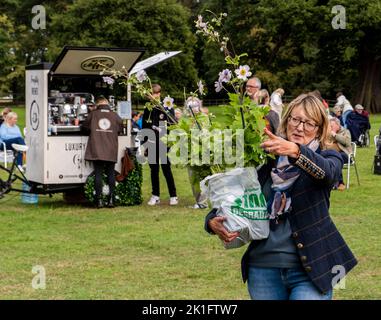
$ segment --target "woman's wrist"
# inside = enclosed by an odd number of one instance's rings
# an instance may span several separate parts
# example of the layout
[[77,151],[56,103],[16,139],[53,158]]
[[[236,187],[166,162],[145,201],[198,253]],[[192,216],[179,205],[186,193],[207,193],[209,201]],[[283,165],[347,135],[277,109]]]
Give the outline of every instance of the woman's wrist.
[[293,149],[290,155],[288,156],[292,158],[298,159],[300,155],[300,148],[298,144],[294,143],[293,144]]

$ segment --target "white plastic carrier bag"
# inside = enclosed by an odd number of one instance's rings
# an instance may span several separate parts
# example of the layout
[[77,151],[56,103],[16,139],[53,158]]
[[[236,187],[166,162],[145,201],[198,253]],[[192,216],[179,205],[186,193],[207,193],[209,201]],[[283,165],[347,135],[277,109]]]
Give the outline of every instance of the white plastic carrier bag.
[[224,224],[225,228],[230,232],[234,232],[238,231],[241,234],[233,241],[224,245],[227,249],[240,247],[252,240],[259,240],[267,238],[270,230],[269,225],[269,216],[265,198],[261,190],[256,169],[253,167],[237,168],[227,172],[215,174],[207,177],[200,183],[202,192],[209,198],[213,208],[217,208],[217,215],[226,217]]

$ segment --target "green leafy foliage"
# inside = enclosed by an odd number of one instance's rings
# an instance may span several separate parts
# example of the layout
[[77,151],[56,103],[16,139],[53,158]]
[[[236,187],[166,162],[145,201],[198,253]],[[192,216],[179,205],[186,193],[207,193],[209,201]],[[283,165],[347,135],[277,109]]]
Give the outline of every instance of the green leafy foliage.
[[151,1],[132,0],[128,1],[112,0],[108,1],[98,0],[93,1],[79,0],[66,7],[64,11],[53,15],[51,29],[53,36],[49,44],[49,56],[51,60],[55,59],[64,45],[97,46],[124,47],[128,48],[135,47],[145,48],[146,52],[142,59],[146,58],[163,51],[183,51],[180,55],[154,67],[150,73],[154,82],[160,82],[164,92],[177,93],[180,97],[184,86],[187,87],[196,80],[196,71],[193,60],[193,46],[195,38],[188,23],[189,13],[184,7],[173,0],[161,0]]
[[[354,103],[361,103],[373,106],[369,109],[376,113],[381,110],[379,77],[368,78],[378,66],[381,38],[381,4],[379,0],[329,0],[325,1],[305,0],[280,1],[274,0],[259,0],[250,2],[243,0],[226,0],[180,1],[168,0],[148,1],[136,0],[84,1],[62,0],[41,2],[36,0],[3,0],[0,4],[0,11],[8,22],[0,21],[0,86],[3,92],[13,91],[14,95],[24,95],[24,66],[44,60],[54,61],[64,45],[131,47],[144,47],[148,50],[144,58],[165,50],[181,50],[182,54],[152,69],[153,80],[162,82],[164,92],[171,92],[172,96],[178,99],[182,98],[183,87],[190,88],[198,76],[209,84],[209,97],[217,96],[212,87],[217,74],[227,63],[220,59],[220,47],[211,45],[210,40],[194,37],[195,30],[191,24],[198,15],[209,11],[229,13],[221,28],[235,45],[227,48],[232,52],[246,52],[247,56],[241,58],[241,62],[247,63],[261,80],[265,88],[272,91],[279,87],[284,87],[287,96],[295,96],[304,91],[319,89],[325,98],[334,99],[337,91],[344,91],[349,99],[355,99]],[[42,4],[47,9],[47,30],[35,30],[31,28],[32,6]],[[331,9],[336,5],[342,5],[346,10],[346,29],[335,30],[332,26],[332,21],[335,16]],[[10,47],[13,53],[9,54]]]
[[[121,206],[126,206],[139,205],[143,202],[142,193],[142,184],[143,180],[142,169],[142,165],[137,162],[136,158],[134,158],[134,163],[135,167],[122,182],[116,182],[115,192],[115,199],[116,205]],[[84,191],[86,199],[90,201],[91,203],[95,203],[95,185],[94,172],[88,178],[84,187]],[[102,193],[102,199],[105,203],[108,198],[108,193]],[[107,185],[107,176],[104,174],[102,178],[103,180],[103,186]]]

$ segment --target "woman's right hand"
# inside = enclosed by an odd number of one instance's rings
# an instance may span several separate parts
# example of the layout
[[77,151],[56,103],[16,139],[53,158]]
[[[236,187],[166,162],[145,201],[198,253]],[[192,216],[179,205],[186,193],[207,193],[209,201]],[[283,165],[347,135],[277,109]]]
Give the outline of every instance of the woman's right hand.
[[232,241],[238,236],[239,236],[239,232],[230,232],[224,227],[223,223],[226,219],[226,217],[217,216],[217,217],[211,219],[208,223],[209,228],[216,234],[218,235],[220,239],[227,243],[231,242]]

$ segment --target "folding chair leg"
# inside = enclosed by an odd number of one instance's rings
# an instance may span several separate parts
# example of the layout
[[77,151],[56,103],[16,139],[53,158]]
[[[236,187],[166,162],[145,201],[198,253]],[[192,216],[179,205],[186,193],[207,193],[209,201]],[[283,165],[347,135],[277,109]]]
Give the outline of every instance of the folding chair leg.
[[360,185],[360,182],[357,168],[356,163],[355,161],[354,165],[357,178],[358,185]]
[[349,159],[348,158],[347,173],[347,180],[346,189],[349,189],[350,183],[350,157],[348,157]]

